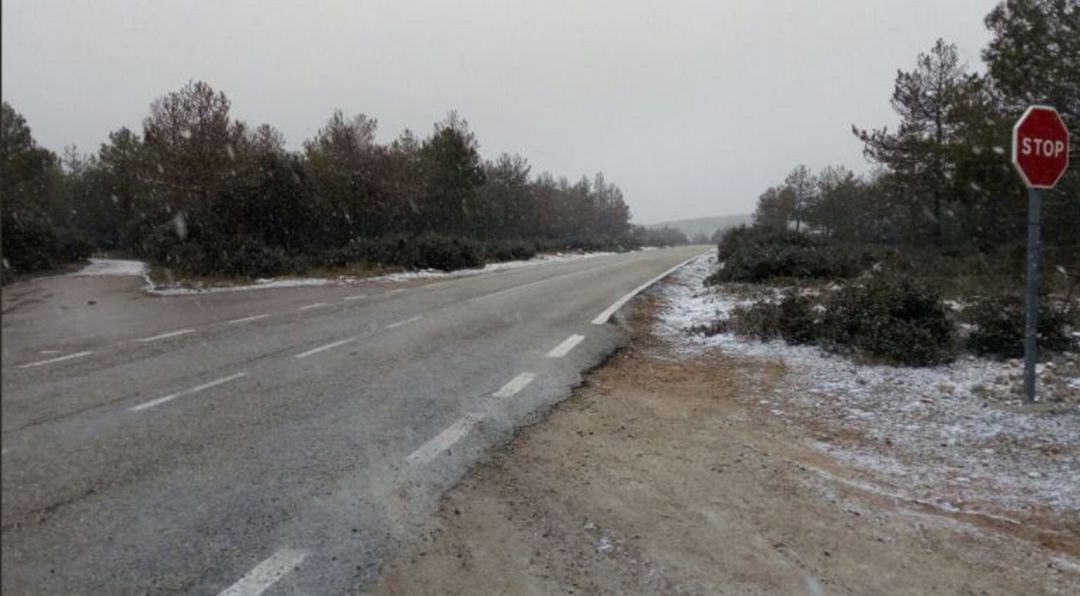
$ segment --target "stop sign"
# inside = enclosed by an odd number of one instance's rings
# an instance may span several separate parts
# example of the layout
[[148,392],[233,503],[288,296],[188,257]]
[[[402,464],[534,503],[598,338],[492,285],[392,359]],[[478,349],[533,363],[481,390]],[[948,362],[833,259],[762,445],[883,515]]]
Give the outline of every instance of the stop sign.
[[1053,107],[1033,105],[1028,108],[1014,126],[1012,142],[1012,162],[1029,188],[1052,189],[1068,167],[1069,151],[1069,135],[1064,123]]

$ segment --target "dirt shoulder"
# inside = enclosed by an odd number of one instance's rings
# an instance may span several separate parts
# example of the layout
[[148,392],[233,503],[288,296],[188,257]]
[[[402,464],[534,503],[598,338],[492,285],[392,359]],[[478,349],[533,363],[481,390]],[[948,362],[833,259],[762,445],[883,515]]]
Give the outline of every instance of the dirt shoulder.
[[679,354],[653,334],[655,299],[645,298],[627,323],[632,343],[588,376],[584,385],[540,423],[524,430],[446,495],[427,538],[386,564],[376,592],[384,594],[569,593],[631,593],[986,594],[1080,593],[1080,529],[1057,518],[1032,518],[1019,525],[988,516],[964,515],[891,494],[886,485],[866,472],[847,468],[820,451],[823,429],[772,415],[759,399],[783,388],[787,372],[783,363],[719,352],[695,355]]

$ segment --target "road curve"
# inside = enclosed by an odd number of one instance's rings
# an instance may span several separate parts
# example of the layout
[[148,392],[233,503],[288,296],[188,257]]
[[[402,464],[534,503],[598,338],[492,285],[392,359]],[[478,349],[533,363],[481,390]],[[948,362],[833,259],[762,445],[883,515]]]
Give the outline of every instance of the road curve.
[[387,552],[419,533],[439,494],[488,448],[568,394],[584,370],[605,358],[623,339],[605,320],[630,294],[706,247],[684,247],[590,258],[421,283],[308,287],[161,298],[141,293],[141,278],[47,278],[5,288],[3,327],[2,590],[12,594],[130,594],[163,593],[234,594],[348,593],[371,585]]

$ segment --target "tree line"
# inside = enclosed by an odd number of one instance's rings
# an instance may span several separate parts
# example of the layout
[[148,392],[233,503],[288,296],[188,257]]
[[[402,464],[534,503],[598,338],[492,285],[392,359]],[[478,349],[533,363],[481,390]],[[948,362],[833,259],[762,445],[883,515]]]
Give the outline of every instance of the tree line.
[[981,53],[986,72],[975,72],[961,61],[956,46],[941,39],[918,57],[913,69],[898,70],[890,103],[901,121],[895,129],[851,127],[876,169],[863,177],[842,166],[832,166],[815,173],[802,164],[794,168],[781,183],[766,190],[759,198],[753,220],[758,226],[803,230],[838,240],[928,246],[946,250],[991,251],[1021,247],[1026,233],[1026,190],[1010,162],[1011,128],[1028,104],[1054,105],[1074,135],[1070,169],[1053,191],[1045,192],[1042,219],[1043,241],[1073,263],[1080,260],[1080,169],[1075,136],[1080,127],[1080,5],[1074,0],[1006,0],[994,8],[983,20],[993,37]]
[[4,276],[48,268],[102,249],[135,255],[195,273],[261,274],[351,260],[378,260],[372,241],[383,239],[382,255],[424,238],[423,246],[510,247],[504,256],[520,256],[546,249],[627,247],[657,239],[655,234],[630,223],[631,213],[620,188],[601,173],[572,182],[545,172],[535,176],[526,158],[505,153],[492,160],[481,159],[477,137],[454,111],[422,138],[407,130],[389,144],[376,142],[377,121],[363,114],[349,116],[337,110],[298,153],[286,149],[283,135],[268,123],[253,127],[232,117],[228,97],[203,82],[195,81],[154,101],[139,133],[123,127],[111,133],[95,154],[82,155],[72,147],[59,156],[35,143],[26,120],[4,101],[0,153]]

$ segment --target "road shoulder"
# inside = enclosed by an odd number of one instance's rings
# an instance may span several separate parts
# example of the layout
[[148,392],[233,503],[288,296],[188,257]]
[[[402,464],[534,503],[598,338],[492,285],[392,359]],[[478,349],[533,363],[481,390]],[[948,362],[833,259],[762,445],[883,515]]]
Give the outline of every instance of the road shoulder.
[[753,593],[1075,593],[1080,587],[1077,534],[1069,528],[1032,532],[988,519],[959,515],[889,495],[870,479],[845,468],[814,447],[815,429],[786,423],[757,406],[758,398],[780,388],[787,373],[783,364],[729,354],[681,355],[653,335],[655,294],[640,299],[625,324],[633,340],[542,422],[518,432],[513,441],[478,466],[445,496],[429,533],[386,565],[376,591],[386,594],[552,593],[556,592]]

